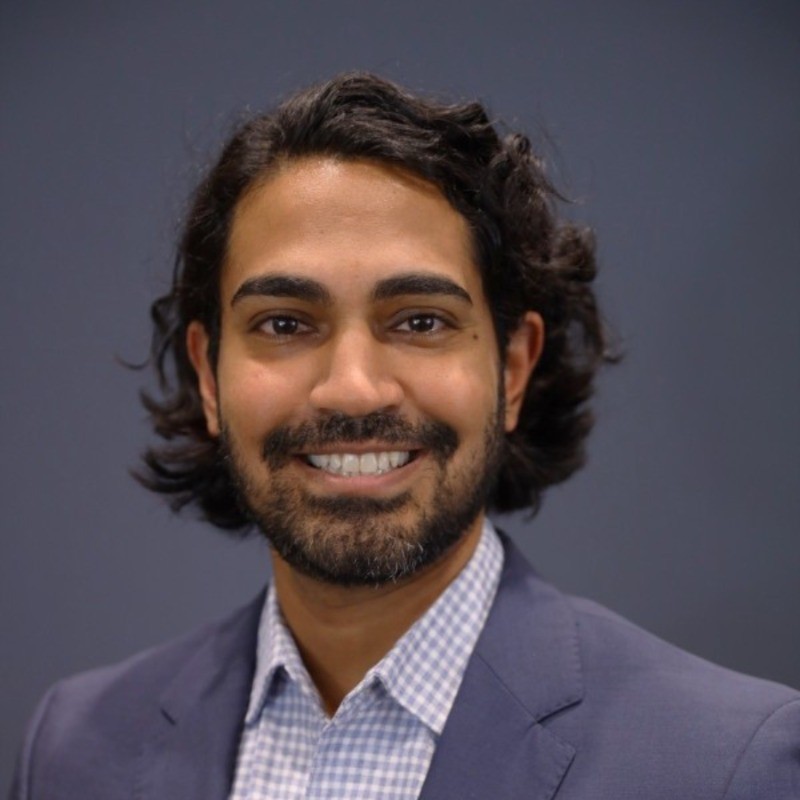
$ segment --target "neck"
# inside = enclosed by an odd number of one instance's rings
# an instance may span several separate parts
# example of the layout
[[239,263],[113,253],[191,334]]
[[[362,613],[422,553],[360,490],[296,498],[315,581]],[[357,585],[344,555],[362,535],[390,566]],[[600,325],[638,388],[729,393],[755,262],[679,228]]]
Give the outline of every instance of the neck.
[[320,694],[326,712],[332,716],[346,695],[360,682],[368,670],[380,661],[402,635],[423,615],[461,571],[472,555],[480,538],[483,521],[482,515],[461,539],[435,563],[400,581],[379,587],[342,587],[320,582],[297,572],[275,552],[271,551],[275,585],[282,614],[295,640],[306,667]]

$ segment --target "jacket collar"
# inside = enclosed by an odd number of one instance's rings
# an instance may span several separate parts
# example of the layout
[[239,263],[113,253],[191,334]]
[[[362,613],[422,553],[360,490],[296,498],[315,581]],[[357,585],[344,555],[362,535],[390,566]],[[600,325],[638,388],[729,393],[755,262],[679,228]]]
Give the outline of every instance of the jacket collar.
[[265,596],[263,591],[256,599],[222,623],[213,627],[161,695],[159,718],[141,753],[141,779],[134,796],[139,800],[224,800],[228,797],[234,772],[240,735],[253,678],[258,623]]
[[576,619],[568,603],[558,591],[539,579],[514,545],[504,536],[505,564],[495,602],[464,677],[462,685],[437,748],[421,796],[421,800],[442,800],[453,797],[466,798],[511,797],[523,793],[532,800],[551,800],[574,757],[574,747],[551,733],[542,723],[553,714],[581,702],[583,691]]
[[[559,592],[541,580],[507,537],[503,536],[505,561],[498,591],[491,611],[470,661],[438,745],[421,794],[421,800],[518,796],[522,789],[530,800],[551,800],[574,757],[574,748],[550,732],[543,724],[550,715],[579,703],[583,694],[576,622],[570,606]],[[135,797],[145,800],[168,797],[174,800],[226,800],[231,787],[240,734],[253,679],[258,623],[264,600],[264,593],[208,635],[162,694],[160,720],[142,754],[142,778]]]

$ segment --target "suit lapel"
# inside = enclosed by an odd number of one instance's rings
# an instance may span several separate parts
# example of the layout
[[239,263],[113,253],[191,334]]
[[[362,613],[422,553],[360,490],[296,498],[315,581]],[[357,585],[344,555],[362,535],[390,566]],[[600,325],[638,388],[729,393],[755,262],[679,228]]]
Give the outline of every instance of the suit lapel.
[[436,750],[420,800],[444,800],[448,798],[526,797],[532,800],[549,800],[554,796],[575,754],[573,746],[555,736],[542,723],[552,714],[581,702],[582,690],[576,623],[570,607],[558,592],[538,579],[514,546],[504,538],[506,553],[504,568],[496,600],[468,667],[452,710]]
[[[581,702],[582,690],[576,623],[570,607],[557,591],[540,580],[511,543],[504,539],[506,553],[503,573],[493,608],[466,670],[462,684],[435,753],[419,800],[440,800],[524,796],[530,800],[552,800],[574,756],[574,747],[550,733],[544,724],[548,716]],[[141,778],[134,795],[139,800],[227,800],[230,791],[241,730],[253,678],[258,624],[264,594],[204,641],[165,691],[141,758]]]
[[163,694],[154,724],[153,736],[148,739],[141,757],[141,782],[135,795],[140,800],[226,800],[230,792],[241,730],[253,678],[258,622],[264,598],[263,594],[203,642]]

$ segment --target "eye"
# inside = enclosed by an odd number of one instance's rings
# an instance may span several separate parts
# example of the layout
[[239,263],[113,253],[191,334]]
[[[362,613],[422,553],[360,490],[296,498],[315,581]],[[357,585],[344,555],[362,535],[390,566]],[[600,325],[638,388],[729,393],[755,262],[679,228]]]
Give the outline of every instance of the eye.
[[269,336],[276,337],[290,337],[299,335],[310,331],[310,326],[295,317],[287,315],[274,315],[261,320],[258,325],[258,330]]
[[418,313],[406,317],[397,327],[398,330],[415,334],[429,334],[436,333],[448,327],[448,323],[439,315],[431,313]]

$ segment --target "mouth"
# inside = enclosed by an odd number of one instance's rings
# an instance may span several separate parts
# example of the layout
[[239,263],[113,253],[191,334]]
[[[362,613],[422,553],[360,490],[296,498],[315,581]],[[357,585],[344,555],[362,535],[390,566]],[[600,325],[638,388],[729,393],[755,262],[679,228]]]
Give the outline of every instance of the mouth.
[[378,450],[359,453],[345,452],[318,454],[312,453],[304,454],[300,456],[307,464],[314,468],[333,475],[348,477],[372,477],[392,472],[401,468],[417,458],[421,451],[415,450]]

